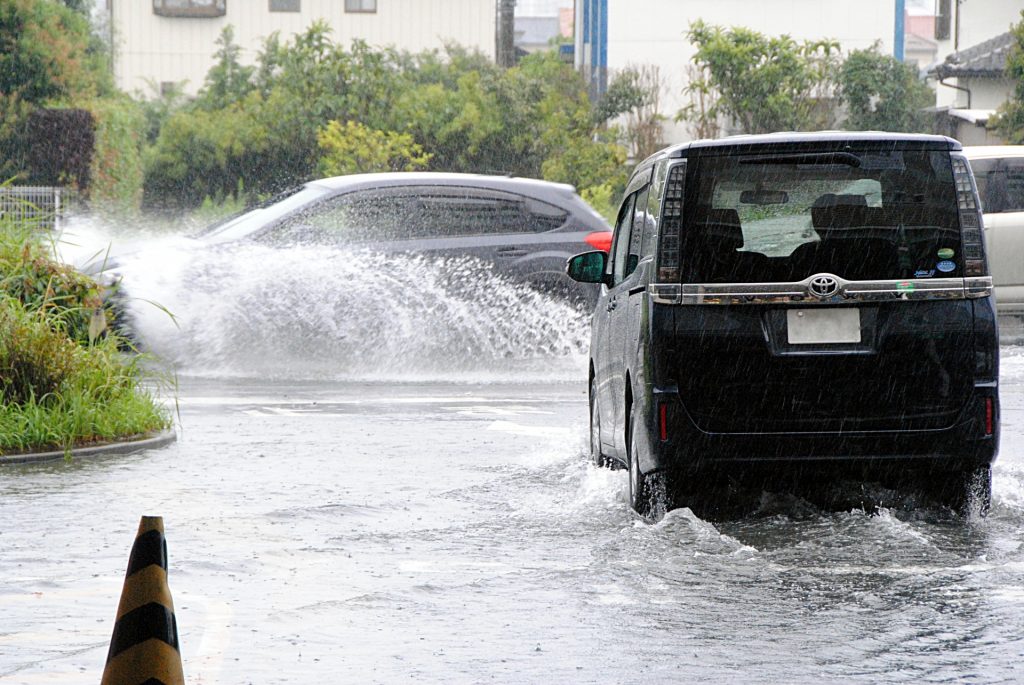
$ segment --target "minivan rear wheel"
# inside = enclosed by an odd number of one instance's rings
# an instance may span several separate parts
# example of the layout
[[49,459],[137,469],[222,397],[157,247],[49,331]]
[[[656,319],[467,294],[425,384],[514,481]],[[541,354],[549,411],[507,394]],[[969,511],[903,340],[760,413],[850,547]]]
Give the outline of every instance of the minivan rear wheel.
[[991,466],[985,466],[966,469],[959,473],[959,477],[955,485],[956,499],[953,503],[954,508],[961,514],[965,516],[986,516],[991,506]]
[[665,474],[661,472],[645,474],[639,469],[639,450],[636,438],[635,410],[631,409],[630,414],[628,443],[629,495],[631,508],[637,513],[648,521],[655,522],[664,517],[670,507],[668,500],[668,487]]
[[929,490],[931,495],[939,504],[949,507],[959,514],[967,517],[987,515],[991,505],[991,467],[987,465],[978,467],[968,467],[959,470],[937,474],[930,479]]

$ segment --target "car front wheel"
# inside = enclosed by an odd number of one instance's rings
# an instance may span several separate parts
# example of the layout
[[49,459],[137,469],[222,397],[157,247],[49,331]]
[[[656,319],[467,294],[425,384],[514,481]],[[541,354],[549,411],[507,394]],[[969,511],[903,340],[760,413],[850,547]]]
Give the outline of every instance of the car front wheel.
[[590,393],[589,397],[590,411],[590,454],[592,462],[599,467],[609,466],[608,458],[602,453],[601,442],[600,412],[597,400],[597,386],[596,379],[592,378],[590,382]]

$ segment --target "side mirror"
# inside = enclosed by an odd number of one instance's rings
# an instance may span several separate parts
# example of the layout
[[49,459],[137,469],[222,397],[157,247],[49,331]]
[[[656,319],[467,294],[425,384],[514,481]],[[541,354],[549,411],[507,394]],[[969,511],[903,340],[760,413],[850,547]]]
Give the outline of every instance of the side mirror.
[[591,251],[574,256],[567,260],[566,273],[573,280],[583,283],[603,283],[608,255],[602,251]]

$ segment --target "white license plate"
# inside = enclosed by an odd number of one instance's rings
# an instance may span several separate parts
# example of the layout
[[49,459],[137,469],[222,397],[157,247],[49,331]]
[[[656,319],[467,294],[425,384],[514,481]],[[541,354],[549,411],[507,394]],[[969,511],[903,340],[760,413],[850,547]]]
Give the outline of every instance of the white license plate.
[[855,308],[816,308],[812,309],[787,309],[787,336],[789,344],[860,343],[861,337],[860,310]]

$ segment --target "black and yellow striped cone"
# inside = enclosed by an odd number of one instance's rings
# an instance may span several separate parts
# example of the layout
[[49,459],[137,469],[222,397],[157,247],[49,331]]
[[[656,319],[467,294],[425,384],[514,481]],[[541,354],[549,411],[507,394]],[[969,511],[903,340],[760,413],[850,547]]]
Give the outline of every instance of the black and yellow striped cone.
[[132,549],[101,685],[185,685],[178,643],[177,630],[172,600],[167,582],[167,556],[162,517],[145,517],[141,519],[138,533]]

